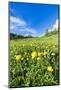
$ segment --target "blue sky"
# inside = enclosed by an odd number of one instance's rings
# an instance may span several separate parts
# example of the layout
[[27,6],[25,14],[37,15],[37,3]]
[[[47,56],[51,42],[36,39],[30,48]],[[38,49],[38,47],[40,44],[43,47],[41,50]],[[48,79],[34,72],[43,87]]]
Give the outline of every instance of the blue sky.
[[58,22],[58,5],[43,4],[38,4],[24,3],[10,2],[9,5],[9,10],[10,14],[9,12],[10,16],[10,32],[18,34],[21,34],[27,36],[28,35],[37,36],[41,36],[45,33],[46,29],[51,29],[56,23],[57,20]]

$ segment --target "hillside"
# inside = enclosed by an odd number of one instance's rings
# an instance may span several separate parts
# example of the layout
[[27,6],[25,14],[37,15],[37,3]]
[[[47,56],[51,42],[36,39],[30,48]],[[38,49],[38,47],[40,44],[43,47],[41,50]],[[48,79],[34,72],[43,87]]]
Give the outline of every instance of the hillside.
[[10,33],[10,37],[11,41],[13,39],[21,39],[28,38],[32,38],[32,36],[31,35],[27,36],[14,34],[15,33]]
[[57,30],[53,30],[55,31],[48,32],[46,36],[49,36],[57,34],[59,32]]
[[59,58],[58,47],[58,32],[50,32],[46,37],[46,35],[42,37],[33,38],[21,39],[10,40],[10,67],[11,69],[9,70],[10,74],[10,80],[9,78],[10,82],[9,80],[10,84],[10,87],[30,86],[34,86],[36,85],[40,86],[49,85],[58,85],[59,83],[59,69],[58,65],[59,61],[58,63]]
[[37,45],[43,43],[44,44],[48,43],[46,44],[53,43],[55,46],[55,44],[58,45],[58,31],[52,31],[54,32],[49,32],[47,36],[38,37],[34,38],[26,38],[28,39],[25,38],[23,39],[11,40],[11,43],[16,44],[20,44],[20,46],[25,45],[27,46],[32,44],[31,43],[33,44],[31,45]]

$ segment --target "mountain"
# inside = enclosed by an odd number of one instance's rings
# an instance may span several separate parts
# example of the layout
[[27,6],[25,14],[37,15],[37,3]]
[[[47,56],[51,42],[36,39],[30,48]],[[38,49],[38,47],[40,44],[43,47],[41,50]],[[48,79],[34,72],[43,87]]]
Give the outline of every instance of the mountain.
[[19,35],[12,33],[10,33],[10,39],[20,39],[29,38],[33,38],[31,35],[27,36]]

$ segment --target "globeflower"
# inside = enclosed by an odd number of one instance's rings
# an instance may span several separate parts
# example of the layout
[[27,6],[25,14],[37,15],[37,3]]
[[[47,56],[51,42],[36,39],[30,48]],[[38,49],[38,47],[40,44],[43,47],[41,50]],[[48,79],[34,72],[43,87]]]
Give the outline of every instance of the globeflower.
[[21,55],[16,55],[16,59],[18,62],[21,58]]
[[38,53],[35,51],[31,53],[32,58],[33,58],[37,57]]
[[47,71],[52,72],[53,72],[53,70],[52,66],[48,66],[47,69]]

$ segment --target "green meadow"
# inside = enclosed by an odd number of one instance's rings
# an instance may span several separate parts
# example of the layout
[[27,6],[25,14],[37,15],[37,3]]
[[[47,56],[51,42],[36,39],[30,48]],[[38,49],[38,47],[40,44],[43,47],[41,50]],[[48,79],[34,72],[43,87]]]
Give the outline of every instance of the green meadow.
[[16,39],[10,40],[10,55],[9,68],[10,66],[9,71],[9,86],[12,87],[26,87],[33,86],[31,87],[38,86],[57,85],[59,84],[59,55],[58,44],[59,46],[58,41],[58,31],[53,31],[55,32],[52,32],[47,35],[40,37],[29,38],[25,39],[26,38],[22,39]]

